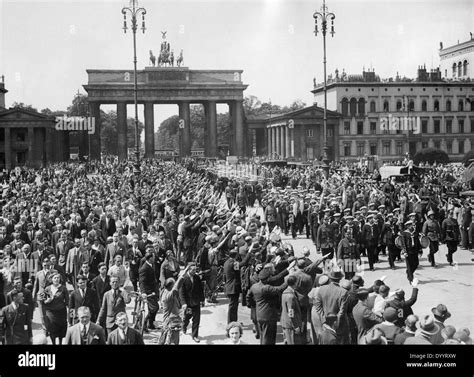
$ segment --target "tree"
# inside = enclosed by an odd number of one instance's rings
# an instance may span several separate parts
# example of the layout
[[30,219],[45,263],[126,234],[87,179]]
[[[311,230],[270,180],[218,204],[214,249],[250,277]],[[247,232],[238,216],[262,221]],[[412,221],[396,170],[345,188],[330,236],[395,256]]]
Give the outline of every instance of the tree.
[[468,167],[470,165],[469,160],[474,159],[474,150],[471,149],[470,151],[466,153],[462,161],[465,166]]
[[[116,112],[112,110],[107,113],[101,110],[101,142],[103,151],[108,154],[118,154],[118,147],[117,116]],[[135,119],[131,117],[127,117],[127,147],[132,149],[135,145]],[[139,122],[139,135],[141,135],[143,131],[144,127],[143,123]]]
[[22,102],[15,102],[12,104],[12,108],[28,110],[29,111],[38,112],[38,110],[31,105],[27,105]]
[[421,162],[427,162],[432,165],[434,162],[439,163],[447,163],[450,161],[447,153],[439,149],[431,148],[426,148],[421,150],[416,153],[413,159],[414,163],[417,164]]

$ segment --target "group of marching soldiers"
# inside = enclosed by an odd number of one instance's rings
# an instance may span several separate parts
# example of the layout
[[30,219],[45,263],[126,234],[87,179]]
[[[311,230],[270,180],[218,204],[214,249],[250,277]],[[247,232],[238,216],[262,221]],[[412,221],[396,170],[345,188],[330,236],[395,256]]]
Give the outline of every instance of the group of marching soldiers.
[[303,190],[293,190],[288,197],[288,191],[281,190],[278,194],[262,200],[265,211],[265,218],[270,230],[277,225],[287,235],[291,232],[294,239],[298,234],[306,234],[306,238],[311,238],[318,251],[330,259],[334,257],[347,267],[346,279],[352,278],[360,267],[361,256],[367,257],[370,271],[374,271],[374,265],[379,262],[379,255],[388,256],[388,261],[391,269],[396,269],[395,262],[400,261],[403,254],[407,264],[407,278],[411,282],[419,263],[419,257],[422,253],[422,249],[429,246],[428,261],[436,268],[435,255],[439,249],[439,244],[445,242],[448,250],[446,257],[449,264],[453,265],[453,255],[461,238],[459,225],[453,214],[454,209],[448,209],[446,218],[430,208],[425,214],[415,213],[403,214],[398,206],[390,212],[385,205],[372,202],[367,204],[362,194],[357,195],[357,200],[351,208],[344,208],[341,213],[341,197],[331,196],[321,199],[321,193],[317,191],[310,195],[305,195]]

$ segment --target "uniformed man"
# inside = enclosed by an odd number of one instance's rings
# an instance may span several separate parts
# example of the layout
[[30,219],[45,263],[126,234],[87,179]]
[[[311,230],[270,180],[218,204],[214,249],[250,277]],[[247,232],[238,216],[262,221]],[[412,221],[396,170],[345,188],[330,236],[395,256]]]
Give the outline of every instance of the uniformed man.
[[395,244],[395,240],[398,235],[399,228],[393,215],[393,213],[389,213],[385,222],[382,229],[381,236],[381,243],[388,248],[388,259],[391,270],[395,270],[395,260],[400,254],[400,250]]
[[460,238],[460,234],[458,222],[454,217],[454,212],[452,208],[448,212],[448,218],[443,221],[442,226],[442,240],[446,243],[448,250],[448,254],[446,255],[448,263],[452,266],[453,264],[453,260],[452,256],[457,250],[457,245]]
[[407,269],[406,270],[408,279],[411,284],[414,278],[414,274],[419,264],[419,253],[422,248],[420,243],[418,231],[417,233],[413,221],[409,220],[404,224],[406,229],[402,234],[402,248],[404,257],[405,257]]
[[339,213],[335,213],[333,216],[333,221],[331,224],[332,229],[333,227],[334,240],[334,244],[335,246],[338,245],[342,237],[340,223],[340,218],[341,214]]
[[312,204],[309,217],[311,230],[311,237],[314,245],[316,245],[317,235],[318,229],[320,225],[319,220],[319,205],[314,201]]
[[367,218],[368,223],[364,224],[362,229],[361,240],[366,250],[369,264],[369,269],[374,272],[374,264],[376,261],[376,248],[378,244],[378,235],[379,237],[377,225],[374,220],[374,214],[369,214]]
[[441,228],[438,221],[435,218],[435,214],[433,210],[428,211],[428,219],[424,222],[422,230],[422,234],[427,236],[430,241],[429,248],[429,252],[428,259],[432,267],[436,267],[435,260],[435,254],[439,249],[439,240],[441,236]]
[[323,256],[329,254],[328,259],[332,259],[334,251],[334,238],[333,229],[329,223],[330,217],[329,219],[329,214],[330,210],[326,209],[325,211],[325,216],[323,220],[323,224],[318,229],[316,246],[318,251],[322,251]]
[[364,198],[363,194],[358,194],[356,198],[357,199],[352,208],[352,215],[354,216],[356,211],[360,210],[362,206],[363,207],[365,205]]
[[26,304],[23,303],[24,299],[23,292],[21,292],[14,290],[10,292],[11,299],[13,300],[11,304],[5,307],[1,310],[0,317],[3,317],[3,327],[5,332],[6,344],[9,345],[32,345],[32,323],[31,312]]
[[360,264],[360,256],[355,239],[353,238],[352,229],[353,228],[347,227],[344,232],[344,236],[338,244],[337,253],[337,258],[341,268],[345,274],[345,279],[350,280],[353,278],[356,272],[356,266]]

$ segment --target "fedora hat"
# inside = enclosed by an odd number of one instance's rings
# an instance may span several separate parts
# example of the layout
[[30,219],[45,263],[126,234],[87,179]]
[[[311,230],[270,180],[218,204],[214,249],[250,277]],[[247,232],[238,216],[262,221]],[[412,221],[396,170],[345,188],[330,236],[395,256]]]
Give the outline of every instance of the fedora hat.
[[439,304],[439,305],[431,310],[434,315],[443,319],[443,320],[447,319],[451,317],[451,313],[448,311],[447,307],[443,304]]
[[387,341],[385,337],[383,337],[383,333],[380,329],[376,328],[371,331],[365,336],[365,344],[370,345],[386,345]]
[[430,336],[435,334],[439,331],[439,327],[434,321],[434,320],[433,316],[429,315],[425,315],[425,316],[421,318],[417,324],[417,328],[419,329],[422,334]]
[[362,277],[358,275],[357,275],[352,278],[352,282],[353,284],[359,286],[357,287],[362,287],[364,285],[364,281]]
[[329,279],[338,281],[342,279],[344,276],[341,271],[336,271],[332,270],[329,274]]

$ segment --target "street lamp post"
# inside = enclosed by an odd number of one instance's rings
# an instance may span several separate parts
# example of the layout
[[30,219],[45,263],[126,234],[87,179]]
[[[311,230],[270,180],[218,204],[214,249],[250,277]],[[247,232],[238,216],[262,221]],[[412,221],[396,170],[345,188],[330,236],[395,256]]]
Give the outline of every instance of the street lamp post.
[[323,127],[323,137],[324,141],[323,150],[323,167],[326,177],[330,176],[329,175],[329,162],[327,138],[327,86],[326,63],[326,44],[327,22],[329,18],[331,21],[331,30],[330,32],[333,37],[335,33],[334,29],[334,25],[335,13],[329,12],[324,0],[323,1],[323,5],[321,8],[321,12],[315,12],[313,16],[315,20],[315,37],[318,33],[318,20],[319,18],[322,24],[321,29],[323,37],[323,55],[324,77],[324,104]]
[[138,91],[137,86],[137,68],[136,45],[137,17],[141,14],[142,16],[142,32],[145,33],[145,18],[146,10],[143,8],[137,8],[138,4],[138,0],[130,0],[131,7],[125,7],[121,10],[124,17],[124,21],[123,28],[125,34],[127,30],[127,11],[130,12],[131,17],[133,37],[134,67],[134,95],[135,117],[135,160],[134,173],[138,176],[140,172],[140,163],[139,140],[138,110],[138,104],[137,95]]

